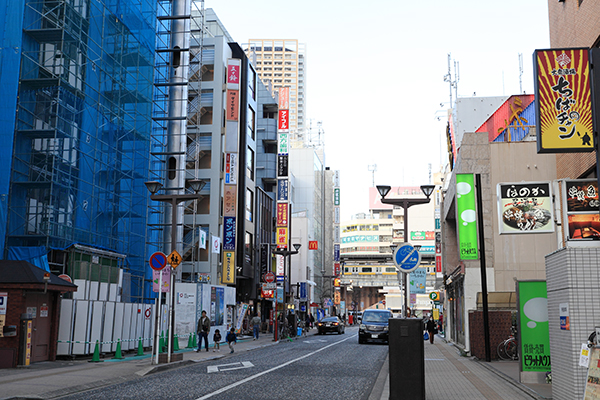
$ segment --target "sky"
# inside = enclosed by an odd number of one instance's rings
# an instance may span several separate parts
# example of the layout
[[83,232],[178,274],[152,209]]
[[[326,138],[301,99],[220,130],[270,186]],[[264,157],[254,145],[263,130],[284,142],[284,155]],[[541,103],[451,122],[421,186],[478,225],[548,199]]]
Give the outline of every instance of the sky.
[[[448,72],[448,53],[451,57],[451,80],[455,80],[455,60],[458,64],[457,97],[507,96],[523,92],[531,94],[533,90],[533,50],[549,48],[548,0],[506,0],[502,2],[479,0],[432,0],[425,2],[401,0],[342,1],[338,0],[309,0],[297,1],[275,0],[205,0],[205,8],[212,8],[236,42],[245,44],[250,39],[297,39],[306,45],[307,116],[314,128],[321,121],[325,143],[325,166],[341,172],[341,220],[347,220],[357,213],[368,212],[368,188],[374,185],[417,186],[430,183],[428,171],[439,172],[447,161],[445,132],[447,110],[450,106],[450,88],[444,77]],[[523,70],[520,85],[519,54],[523,54]]]

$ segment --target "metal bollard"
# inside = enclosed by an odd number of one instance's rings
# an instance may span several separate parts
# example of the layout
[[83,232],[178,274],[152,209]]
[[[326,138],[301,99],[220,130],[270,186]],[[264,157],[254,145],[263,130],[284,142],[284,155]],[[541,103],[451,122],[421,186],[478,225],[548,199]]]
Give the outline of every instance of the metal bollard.
[[393,318],[389,320],[389,366],[390,388],[390,400],[403,399],[425,400],[425,372],[424,353],[423,324],[421,320],[412,318],[404,319],[397,319]]

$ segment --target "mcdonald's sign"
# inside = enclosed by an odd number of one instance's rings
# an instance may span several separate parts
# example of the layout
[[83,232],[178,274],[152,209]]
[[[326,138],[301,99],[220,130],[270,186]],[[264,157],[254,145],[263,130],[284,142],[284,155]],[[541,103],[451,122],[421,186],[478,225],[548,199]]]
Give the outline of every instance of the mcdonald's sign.
[[318,250],[318,241],[309,241],[309,250]]

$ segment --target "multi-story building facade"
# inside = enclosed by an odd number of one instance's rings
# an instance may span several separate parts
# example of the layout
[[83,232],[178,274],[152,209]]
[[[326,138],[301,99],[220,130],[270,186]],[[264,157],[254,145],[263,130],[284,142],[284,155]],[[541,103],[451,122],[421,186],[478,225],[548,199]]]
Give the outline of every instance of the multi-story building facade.
[[155,49],[156,3],[142,0],[111,3],[76,1],[30,1],[4,2],[2,13],[6,28],[2,34],[2,74],[3,102],[0,109],[2,129],[0,135],[3,144],[0,165],[4,172],[0,182],[0,257],[18,259],[48,256],[52,272],[69,274],[73,278],[120,285],[124,301],[142,301],[151,297],[149,287],[145,285],[146,209],[148,196],[143,182],[147,180],[150,146]]
[[307,126],[306,109],[306,45],[295,39],[250,39],[246,51],[250,58],[255,59],[257,73],[259,77],[267,87],[271,88],[276,92],[282,87],[290,87],[290,96],[289,101],[290,111],[289,128],[291,134],[303,133]]

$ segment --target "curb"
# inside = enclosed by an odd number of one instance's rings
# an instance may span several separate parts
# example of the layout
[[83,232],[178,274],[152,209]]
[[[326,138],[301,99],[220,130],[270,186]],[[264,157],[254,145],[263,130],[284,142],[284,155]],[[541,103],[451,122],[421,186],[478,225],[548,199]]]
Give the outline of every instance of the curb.
[[517,388],[534,399],[539,400],[551,400],[542,396],[536,392],[532,389],[515,380],[502,372],[497,370],[491,366],[486,362],[476,361],[477,363],[485,368],[516,388]]

